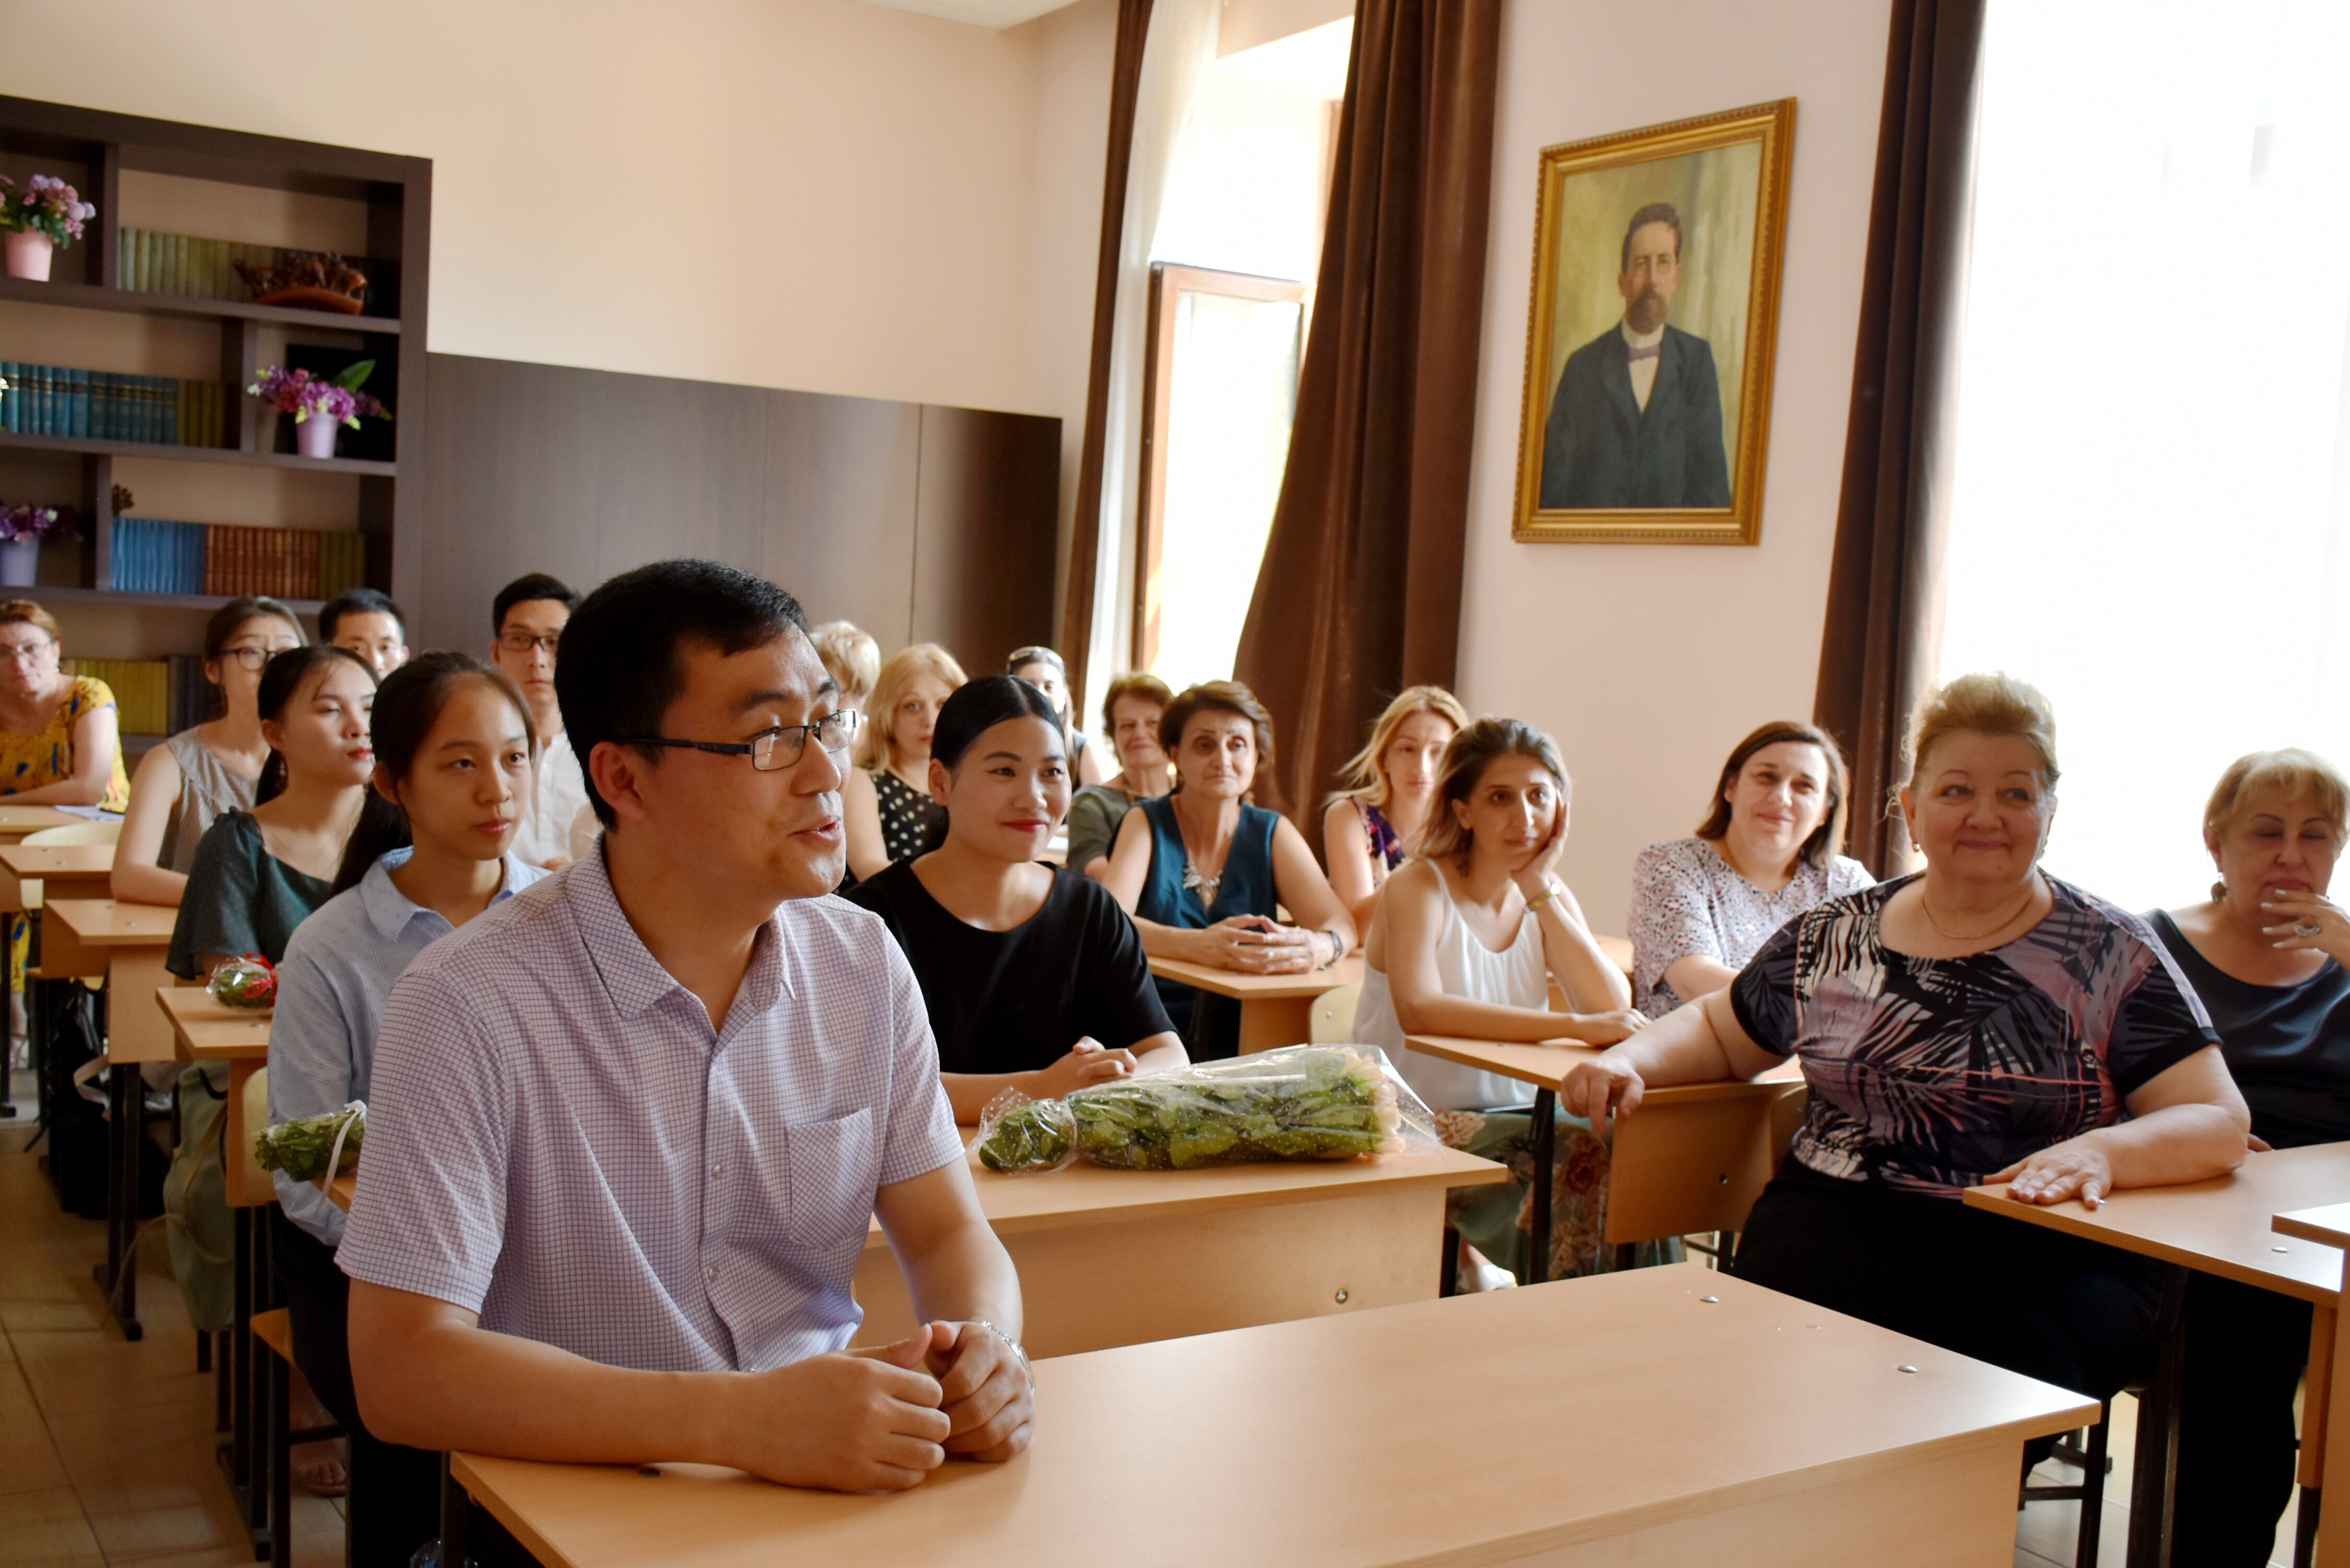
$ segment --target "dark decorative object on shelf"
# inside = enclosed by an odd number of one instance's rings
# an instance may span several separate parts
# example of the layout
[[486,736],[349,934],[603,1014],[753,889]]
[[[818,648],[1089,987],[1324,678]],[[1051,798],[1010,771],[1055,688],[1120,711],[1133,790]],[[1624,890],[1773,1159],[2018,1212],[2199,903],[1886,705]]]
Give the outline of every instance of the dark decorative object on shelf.
[[253,295],[254,302],[259,305],[324,309],[354,315],[361,313],[368,278],[339,255],[329,253],[288,253],[269,267],[259,267],[240,260],[232,264]]
[[125,514],[134,510],[136,505],[135,496],[128,486],[118,483],[111,485],[111,504],[113,513],[118,515]]

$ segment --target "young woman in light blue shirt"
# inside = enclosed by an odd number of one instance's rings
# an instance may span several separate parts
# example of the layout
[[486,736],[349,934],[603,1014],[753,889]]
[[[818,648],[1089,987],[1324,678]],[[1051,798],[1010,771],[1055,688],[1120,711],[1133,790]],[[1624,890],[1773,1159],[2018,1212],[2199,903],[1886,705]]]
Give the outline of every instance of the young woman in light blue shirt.
[[[296,929],[285,951],[271,1034],[268,1083],[272,1123],[331,1112],[367,1096],[379,1019],[391,984],[424,948],[545,875],[509,852],[531,796],[534,735],[528,707],[509,676],[461,653],[428,653],[385,677],[372,713],[373,791],[398,812],[369,812],[349,839],[331,897]],[[274,1175],[281,1201],[273,1234],[275,1267],[290,1308],[296,1360],[322,1401],[352,1439],[350,1507],[355,1563],[402,1565],[434,1529],[437,1469],[433,1456],[374,1441],[363,1430],[352,1395],[345,1334],[348,1284],[333,1259],[346,1217],[317,1186],[289,1180],[281,1170]]]

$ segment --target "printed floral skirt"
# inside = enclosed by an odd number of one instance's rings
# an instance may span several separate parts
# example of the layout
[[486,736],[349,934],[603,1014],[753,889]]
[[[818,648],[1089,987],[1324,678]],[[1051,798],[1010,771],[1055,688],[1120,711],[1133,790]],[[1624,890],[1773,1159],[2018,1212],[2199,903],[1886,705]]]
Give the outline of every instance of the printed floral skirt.
[[[1447,1146],[1503,1165],[1513,1175],[1507,1183],[1456,1189],[1449,1195],[1447,1219],[1470,1246],[1523,1282],[1530,1278],[1534,1158],[1531,1147],[1532,1115],[1525,1107],[1507,1107],[1481,1111],[1437,1111],[1434,1115],[1440,1136]],[[1554,1280],[1603,1272],[1610,1265],[1603,1238],[1610,1157],[1608,1140],[1593,1133],[1586,1119],[1559,1111],[1555,1118],[1549,1267],[1544,1277]],[[1634,1266],[1680,1261],[1684,1251],[1679,1239],[1640,1243]]]

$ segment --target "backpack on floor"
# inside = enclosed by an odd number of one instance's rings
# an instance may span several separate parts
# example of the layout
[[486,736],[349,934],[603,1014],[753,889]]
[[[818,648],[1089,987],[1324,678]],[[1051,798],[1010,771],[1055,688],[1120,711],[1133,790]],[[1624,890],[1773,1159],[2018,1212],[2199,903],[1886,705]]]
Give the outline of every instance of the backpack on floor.
[[234,1317],[234,1242],[232,1219],[226,1203],[224,1157],[226,1137],[227,1066],[223,1063],[192,1064],[183,1070],[180,1082],[182,1138],[163,1186],[167,1239],[174,1273],[193,1326],[199,1333],[229,1328]]
[[[105,1219],[109,1206],[109,1122],[102,1047],[96,1022],[96,998],[81,986],[70,986],[51,1012],[42,1073],[47,1119],[47,1169],[61,1207],[86,1219]],[[160,1149],[144,1137],[143,1084],[140,1107],[132,1113],[140,1120],[140,1213],[143,1217],[160,1213],[164,1161]]]

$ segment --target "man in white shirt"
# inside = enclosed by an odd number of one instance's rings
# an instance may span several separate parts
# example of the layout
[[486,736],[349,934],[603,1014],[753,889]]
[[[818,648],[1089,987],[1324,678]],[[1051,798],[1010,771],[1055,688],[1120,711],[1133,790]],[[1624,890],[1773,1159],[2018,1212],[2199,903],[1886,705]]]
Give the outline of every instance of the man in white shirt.
[[580,597],[571,587],[550,575],[531,573],[502,588],[494,603],[493,660],[518,684],[530,706],[539,744],[530,806],[517,831],[513,853],[525,863],[551,871],[572,862],[571,829],[587,805],[587,789],[574,749],[567,741],[556,689],[556,643]]

